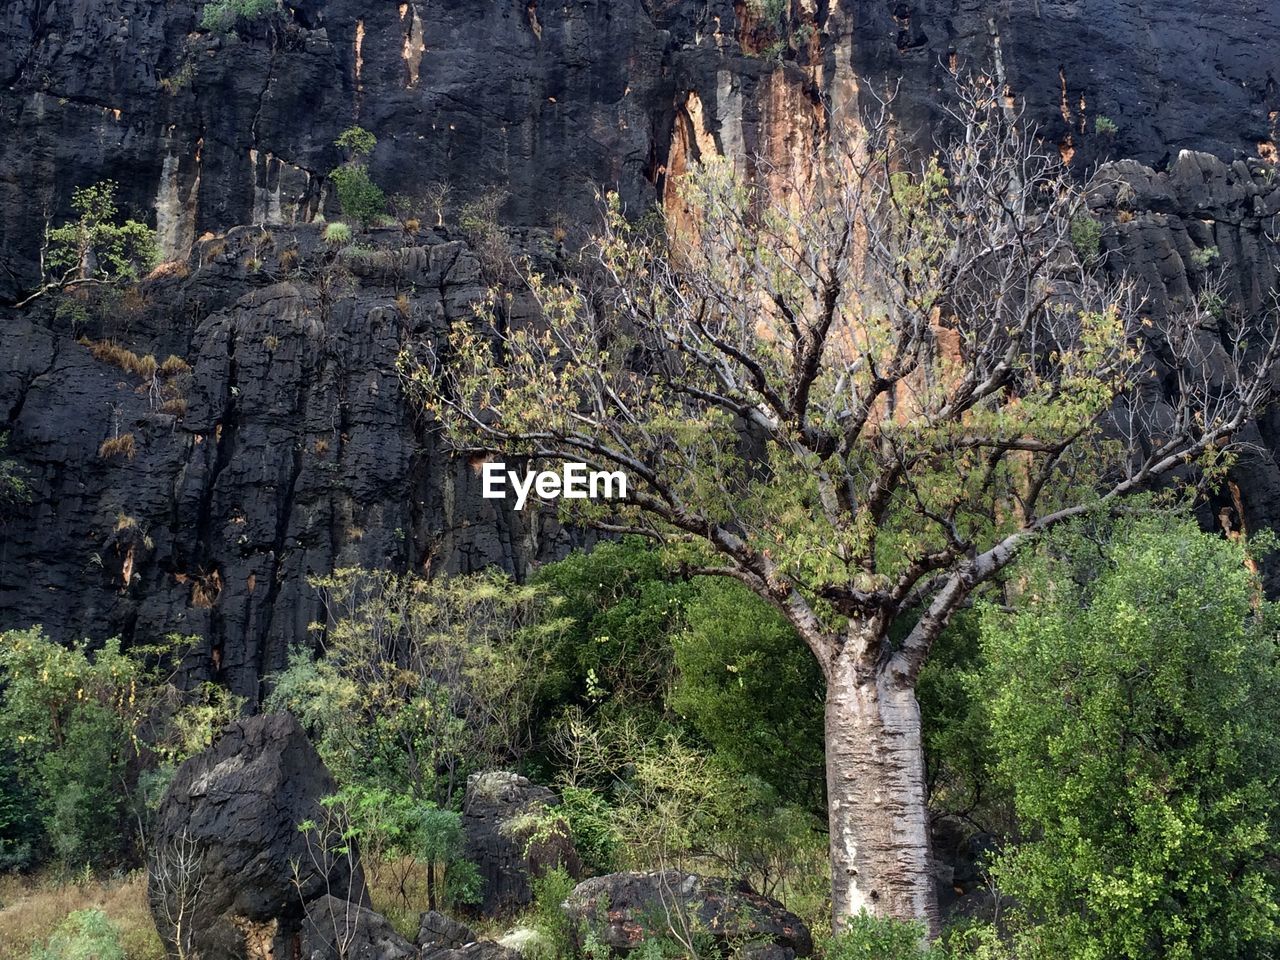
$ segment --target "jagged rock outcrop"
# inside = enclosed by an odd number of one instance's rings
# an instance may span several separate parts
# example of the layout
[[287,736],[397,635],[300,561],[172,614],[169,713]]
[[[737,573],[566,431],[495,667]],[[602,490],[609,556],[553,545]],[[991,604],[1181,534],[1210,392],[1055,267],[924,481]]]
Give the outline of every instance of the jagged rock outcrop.
[[359,904],[326,895],[310,902],[307,906],[297,953],[284,956],[296,956],[303,960],[419,960],[419,951],[400,935],[385,917]]
[[[669,199],[669,180],[706,153],[764,157],[785,171],[823,131],[822,100],[849,111],[863,95],[893,91],[904,134],[927,140],[939,121],[938,100],[951,64],[989,67],[1048,140],[1083,173],[1103,159],[1129,157],[1169,173],[1133,173],[1134,195],[1104,241],[1117,259],[1170,294],[1197,285],[1197,270],[1178,245],[1208,231],[1234,288],[1256,304],[1273,276],[1260,241],[1280,103],[1271,52],[1280,30],[1280,0],[1220,5],[1210,17],[1195,0],[1138,4],[1107,0],[793,2],[775,25],[742,0],[599,0],[557,5],[515,0],[370,5],[359,0],[281,0],[279,13],[220,36],[200,27],[204,0],[11,0],[0,12],[0,332],[0,433],[29,476],[35,499],[0,521],[0,629],[42,622],[53,636],[149,640],[175,632],[201,637],[187,670],[258,702],[264,676],[280,667],[321,611],[306,578],[344,564],[459,571],[495,564],[516,573],[579,542],[549,519],[518,515],[481,499],[470,467],[446,460],[403,401],[394,368],[400,346],[466,315],[488,282],[469,247],[448,231],[380,231],[360,244],[403,253],[407,267],[359,269],[335,285],[315,218],[337,214],[327,174],[340,161],[337,133],[356,122],[379,137],[369,170],[388,193],[415,193],[434,180],[453,186],[443,222],[457,224],[461,206],[496,188],[520,249],[555,250],[554,236],[592,221],[595,185],[618,188],[632,211]],[[8,308],[38,284],[44,229],[69,217],[72,189],[109,178],[119,182],[123,210],[156,226],[170,266],[135,291]],[[75,341],[112,339],[138,356],[182,357],[193,369],[147,385]],[[1243,467],[1237,484],[1248,524],[1280,519],[1280,472],[1267,462]],[[135,455],[98,456],[103,441],[131,434]],[[1207,150],[1230,161],[1218,167],[1181,150]],[[1266,450],[1278,449],[1275,421],[1260,428]]]
[[532,784],[527,778],[514,773],[498,771],[474,774],[467,779],[462,821],[465,834],[465,856],[476,865],[481,879],[480,911],[490,916],[511,914],[532,901],[531,879],[557,867],[563,867],[574,877],[581,876],[581,862],[566,829],[542,832],[546,834],[530,841],[533,826],[527,821],[559,805],[559,797],[550,789]]
[[[734,951],[757,960],[792,960],[812,954],[812,936],[803,922],[774,900],[754,893],[746,884],[672,871],[643,873],[625,872],[588,879],[577,886],[563,906],[575,930],[589,930],[616,954],[627,955],[647,940],[679,937],[708,940],[726,955]],[[669,916],[676,930],[663,925]]]
[[421,913],[419,920],[419,932],[415,943],[422,949],[430,948],[448,950],[459,948],[477,940],[475,933],[466,925],[435,910]]
[[288,715],[261,715],[230,724],[214,747],[181,764],[159,809],[152,846],[148,890],[156,926],[174,954],[212,960],[249,960],[256,957],[295,957],[305,913],[314,902],[336,893],[342,898],[363,903],[367,898],[357,855],[345,856],[327,853],[314,830],[311,844],[298,826],[307,820],[324,821],[319,800],[336,789],[332,778],[296,721]]

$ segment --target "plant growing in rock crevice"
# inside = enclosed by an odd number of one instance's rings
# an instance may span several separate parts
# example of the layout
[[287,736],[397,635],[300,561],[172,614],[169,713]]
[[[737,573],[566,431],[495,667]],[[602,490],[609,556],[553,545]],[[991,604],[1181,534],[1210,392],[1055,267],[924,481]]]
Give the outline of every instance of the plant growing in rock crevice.
[[386,214],[387,198],[383,190],[374,183],[367,169],[367,158],[376,146],[377,140],[373,134],[358,126],[353,126],[342,133],[334,143],[348,152],[348,161],[331,171],[330,178],[337,192],[340,207],[344,216],[357,222],[363,229]]

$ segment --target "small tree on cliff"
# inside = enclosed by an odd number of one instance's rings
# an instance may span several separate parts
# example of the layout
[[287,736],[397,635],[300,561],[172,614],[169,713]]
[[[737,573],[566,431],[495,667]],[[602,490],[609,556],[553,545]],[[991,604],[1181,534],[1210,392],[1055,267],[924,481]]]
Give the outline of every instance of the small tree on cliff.
[[[631,475],[629,504],[611,517],[596,503],[581,514],[599,526],[687,544],[708,558],[690,569],[737,578],[784,612],[820,663],[826,677],[826,743],[833,909],[837,922],[861,911],[937,924],[916,682],[936,637],[977,586],[999,575],[1026,543],[1065,520],[1118,502],[1176,470],[1181,485],[1221,471],[1237,433],[1268,399],[1277,343],[1190,311],[1151,326],[1132,288],[1091,273],[1070,240],[1082,199],[1053,150],[1045,151],[1008,115],[993,83],[962,85],[955,110],[958,137],[936,155],[918,158],[896,143],[886,108],[866,119],[857,139],[833,133],[797,184],[766,173],[748,184],[727,162],[710,162],[683,183],[682,203],[696,225],[682,235],[632,226],[611,198],[588,282],[530,283],[544,311],[540,324],[456,323],[447,339],[403,358],[408,382],[458,451],[580,461]],[[1161,380],[1145,357],[1148,337],[1159,347]]]

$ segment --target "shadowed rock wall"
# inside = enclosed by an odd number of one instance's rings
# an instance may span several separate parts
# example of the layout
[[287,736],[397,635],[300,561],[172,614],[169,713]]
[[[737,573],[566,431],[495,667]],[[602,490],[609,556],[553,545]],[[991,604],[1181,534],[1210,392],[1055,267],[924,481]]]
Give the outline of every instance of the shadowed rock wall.
[[[9,0],[0,7],[0,425],[30,475],[37,500],[0,524],[0,628],[42,621],[55,636],[150,638],[174,631],[202,636],[192,673],[222,678],[251,699],[320,612],[304,576],[354,562],[408,569],[471,570],[494,562],[518,574],[574,542],[550,520],[515,516],[479,499],[476,472],[444,458],[404,407],[393,365],[401,344],[465,315],[485,287],[475,255],[448,231],[377,231],[368,243],[384,252],[337,272],[312,220],[336,213],[325,175],[342,159],[332,140],[355,122],[379,136],[370,171],[389,193],[410,193],[435,180],[453,185],[452,210],[492,189],[506,192],[502,214],[523,250],[554,258],[556,226],[590,223],[597,184],[619,189],[633,211],[660,201],[668,178],[708,151],[794,163],[821,132],[823,100],[846,107],[871,92],[895,95],[903,127],[924,142],[938,126],[946,68],[967,63],[991,68],[1076,170],[1123,156],[1170,172],[1127,168],[1136,186],[1103,238],[1113,259],[1149,280],[1157,299],[1195,294],[1202,282],[1189,247],[1216,243],[1236,291],[1255,307],[1275,277],[1264,240],[1277,208],[1268,166],[1233,162],[1252,155],[1273,160],[1279,94],[1272,76],[1280,0],[1205,5],[1194,0],[793,1],[785,28],[762,23],[750,3],[725,0],[282,0],[282,15],[221,38],[199,29],[200,0]],[[38,284],[43,230],[68,218],[72,189],[107,178],[119,181],[124,211],[156,225],[172,265],[125,300],[86,303],[82,316],[45,302],[21,311],[6,307]],[[192,368],[165,380],[166,397],[75,341],[110,339],[139,355],[181,356]],[[1267,452],[1240,473],[1241,502],[1253,526],[1280,518],[1276,471]],[[103,440],[132,432],[136,456],[99,457]],[[1178,157],[1183,149],[1210,151],[1227,162]],[[1280,440],[1271,417],[1260,434],[1268,450]],[[163,409],[180,394],[185,415]]]

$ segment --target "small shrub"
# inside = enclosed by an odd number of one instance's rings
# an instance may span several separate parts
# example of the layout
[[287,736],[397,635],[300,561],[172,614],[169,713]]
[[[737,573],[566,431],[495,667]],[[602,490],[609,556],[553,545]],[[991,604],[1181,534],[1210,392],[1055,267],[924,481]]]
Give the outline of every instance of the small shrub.
[[109,459],[119,456],[123,456],[130,461],[136,456],[137,448],[135,437],[133,433],[125,433],[104,440],[98,450],[99,459]]
[[525,953],[533,960],[555,960],[559,958],[572,956],[574,952],[574,931],[570,920],[560,906],[573,891],[576,881],[563,867],[557,867],[532,880],[533,903],[532,922],[540,937],[530,943]]
[[1220,252],[1216,245],[1193,250],[1190,255],[1191,262],[1198,268],[1202,270],[1207,268],[1210,264],[1216,261],[1220,258]]
[[357,125],[344,131],[334,143],[348,152],[349,158],[347,162],[331,171],[330,177],[334,184],[343,215],[358,222],[364,229],[387,214],[387,198],[383,190],[373,182],[368,172],[365,159],[375,148],[377,140],[373,134]]
[[343,215],[358,222],[365,228],[386,212],[386,198],[384,192],[372,180],[364,166],[359,164],[351,164],[335,168],[330,175],[335,187]]
[[406,319],[410,317],[412,309],[412,302],[409,296],[405,294],[400,294],[395,301],[395,305],[399,313]]
[[1102,227],[1101,222],[1085,213],[1072,220],[1070,228],[1070,237],[1075,250],[1082,260],[1089,261],[1096,259],[1100,255],[1101,245]]
[[328,224],[324,233],[324,238],[327,243],[334,245],[343,245],[349,243],[352,239],[353,233],[349,225],[339,222]]
[[33,495],[27,470],[15,460],[5,455],[9,440],[8,432],[0,433],[0,518],[9,511],[30,502]]
[[32,948],[31,960],[125,960],[125,955],[117,928],[99,908],[91,908],[72,913],[59,927],[45,946]]
[[359,126],[353,126],[344,131],[335,141],[336,145],[350,152],[353,158],[363,158],[373,151],[376,146],[377,140],[372,133]]
[[763,20],[774,22],[778,20],[789,10],[791,0],[748,0],[748,6],[753,14]]
[[217,33],[228,33],[234,28],[238,20],[252,21],[264,18],[274,13],[278,9],[277,0],[215,0],[204,8],[201,21],[202,28]]
[[115,198],[118,186],[110,180],[74,190],[71,206],[77,215],[76,220],[48,232],[47,266],[59,282],[68,282],[74,278],[113,281],[135,280],[145,275],[159,262],[159,251],[155,232],[141,222],[129,219],[117,224],[119,214]]
[[926,945],[923,924],[878,918],[864,912],[847,921],[845,929],[828,941],[824,952],[827,960],[944,960],[944,956],[939,948]]
[[1114,136],[1118,131],[1118,125],[1108,117],[1103,115],[1098,115],[1095,119],[1094,125],[1095,133],[1101,136]]

